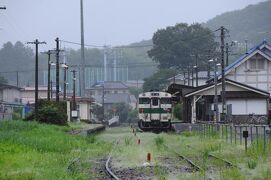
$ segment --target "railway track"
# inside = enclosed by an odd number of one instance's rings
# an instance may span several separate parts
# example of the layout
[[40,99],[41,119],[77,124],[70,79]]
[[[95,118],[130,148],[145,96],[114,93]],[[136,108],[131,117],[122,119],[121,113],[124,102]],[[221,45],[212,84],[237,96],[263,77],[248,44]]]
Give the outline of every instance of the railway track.
[[[209,158],[212,158],[222,162],[228,167],[232,167],[236,168],[238,167],[231,162],[225,159],[219,157],[211,153],[209,153],[207,154]],[[200,153],[205,153],[203,151],[197,150],[191,146],[190,145],[186,145],[186,147],[197,151]]]
[[202,168],[187,157],[173,150],[173,148],[168,147],[170,146],[164,145],[166,149],[170,150],[172,152],[180,158],[184,160],[196,171],[201,171],[204,169]]
[[115,148],[119,142],[119,140],[115,142],[113,147],[111,151],[112,152],[110,152],[105,164],[105,170],[107,175],[112,179],[118,180],[120,179],[112,170],[110,166],[111,159],[112,157],[112,153]]

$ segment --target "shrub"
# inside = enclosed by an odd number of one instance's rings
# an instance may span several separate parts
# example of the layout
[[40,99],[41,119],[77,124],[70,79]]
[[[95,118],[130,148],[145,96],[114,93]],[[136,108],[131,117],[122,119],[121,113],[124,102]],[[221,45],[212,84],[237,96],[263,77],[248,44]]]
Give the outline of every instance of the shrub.
[[175,117],[180,120],[182,119],[182,104],[179,104],[179,103],[175,105],[173,109],[173,111],[174,117]]
[[38,104],[37,117],[34,116],[34,112],[30,113],[26,118],[26,120],[35,120],[39,122],[51,124],[63,125],[67,125],[67,119],[66,102],[57,102],[59,103],[52,101],[39,100]]

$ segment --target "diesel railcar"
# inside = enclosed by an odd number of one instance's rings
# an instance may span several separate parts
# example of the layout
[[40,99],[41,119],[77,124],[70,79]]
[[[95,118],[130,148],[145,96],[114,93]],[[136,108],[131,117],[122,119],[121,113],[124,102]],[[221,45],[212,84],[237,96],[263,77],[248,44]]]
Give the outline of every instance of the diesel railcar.
[[138,101],[138,120],[139,118],[138,124],[139,128],[144,131],[161,130],[169,130],[171,129],[172,109],[172,97],[170,93],[164,92],[154,91],[156,92],[146,92],[139,94]]

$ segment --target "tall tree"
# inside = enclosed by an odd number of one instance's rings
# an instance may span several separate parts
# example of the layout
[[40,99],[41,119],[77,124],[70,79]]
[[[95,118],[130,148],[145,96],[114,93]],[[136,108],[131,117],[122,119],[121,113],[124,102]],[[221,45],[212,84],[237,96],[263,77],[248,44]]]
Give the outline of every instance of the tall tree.
[[175,75],[175,71],[171,69],[160,69],[160,70],[151,76],[147,78],[144,79],[143,90],[144,92],[152,90],[162,90],[166,88],[168,81],[167,79]]
[[162,68],[169,68],[173,67],[178,68],[186,68],[190,62],[190,64],[195,65],[196,61],[196,54],[198,57],[198,65],[205,64],[204,60],[207,60],[207,55],[211,52],[215,51],[216,46],[214,34],[207,28],[202,27],[200,24],[195,24],[189,25],[185,23],[181,23],[174,26],[170,26],[165,29],[160,29],[154,34],[152,39],[153,43],[153,47],[148,53],[149,57],[160,64],[159,67]]

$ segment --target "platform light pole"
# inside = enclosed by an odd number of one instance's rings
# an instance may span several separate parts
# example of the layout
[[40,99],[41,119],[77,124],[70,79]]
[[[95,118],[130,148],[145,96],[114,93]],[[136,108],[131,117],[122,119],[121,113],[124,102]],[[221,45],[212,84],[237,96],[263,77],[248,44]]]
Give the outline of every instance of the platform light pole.
[[76,97],[75,93],[76,89],[75,90],[76,84],[75,86],[76,82],[76,72],[78,71],[75,70],[70,71],[72,72],[73,76],[73,89],[72,104],[72,110],[76,110],[76,102],[75,95]]
[[217,59],[213,60],[209,60],[210,62],[214,62],[215,69],[214,74],[214,86],[215,90],[214,103],[215,119],[214,121],[217,122],[219,119],[219,115],[218,100],[217,85],[217,79],[218,81],[217,72],[217,67],[221,65],[220,63],[217,63]]
[[66,96],[67,82],[67,77],[66,79],[68,67],[66,64],[67,63],[62,63],[61,66],[64,70],[64,87],[63,85],[64,89],[63,99],[66,100]]
[[81,29],[81,71],[78,73],[82,74],[80,76],[79,82],[80,86],[80,94],[83,98],[85,95],[85,59],[84,38],[84,24],[83,7],[83,0],[80,0],[80,13]]
[[49,50],[45,52],[41,52],[44,54],[47,54],[48,56],[48,75],[47,79],[48,77],[47,81],[48,79],[47,84],[47,100],[50,101],[50,89],[51,91],[50,84],[51,79],[50,81],[51,66],[51,60],[50,59],[52,52],[53,51]]

